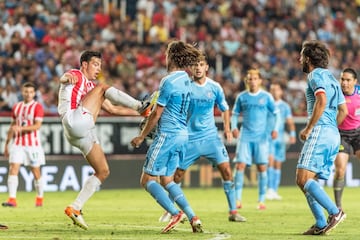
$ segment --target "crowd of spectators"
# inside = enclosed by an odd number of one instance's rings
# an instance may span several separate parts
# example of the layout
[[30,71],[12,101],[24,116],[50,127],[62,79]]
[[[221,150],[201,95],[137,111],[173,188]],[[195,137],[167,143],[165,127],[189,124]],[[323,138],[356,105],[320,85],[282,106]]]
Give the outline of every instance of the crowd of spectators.
[[105,81],[139,99],[157,89],[161,78],[166,74],[165,54],[166,42],[170,39],[177,38],[197,45],[207,53],[210,66],[209,76],[217,81],[223,86],[228,101],[231,106],[237,94],[244,89],[244,76],[250,67],[259,68],[264,78],[264,88],[272,81],[280,81],[286,89],[285,99],[291,104],[294,115],[299,116],[306,115],[304,96],[307,81],[299,63],[299,53],[303,40],[318,39],[325,42],[331,50],[331,61],[328,68],[338,77],[341,70],[347,66],[358,70],[360,66],[360,1],[348,0],[337,1],[325,0],[154,0],[131,0],[126,1],[114,0],[20,0],[0,0],[0,113],[8,112],[14,103],[21,100],[20,87],[24,81],[33,81],[38,85],[37,98],[43,105],[47,115],[57,115],[57,95],[59,78],[67,69],[79,67],[79,56],[84,49],[100,50],[103,54],[103,70],[98,81]]

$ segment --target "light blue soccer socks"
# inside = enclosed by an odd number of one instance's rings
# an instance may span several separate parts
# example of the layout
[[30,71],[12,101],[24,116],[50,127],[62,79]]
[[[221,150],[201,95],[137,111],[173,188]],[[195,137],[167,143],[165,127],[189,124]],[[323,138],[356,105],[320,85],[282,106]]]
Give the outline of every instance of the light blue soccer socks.
[[273,189],[274,191],[275,185],[275,178],[274,173],[275,169],[272,167],[268,167],[267,170],[267,175],[268,179],[267,188],[269,189]]
[[305,195],[306,198],[309,206],[316,221],[316,223],[315,225],[321,229],[327,225],[327,220],[325,215],[323,209],[319,203],[307,192]]
[[278,192],[278,190],[281,180],[281,170],[279,169],[274,169],[273,176],[273,188],[275,192]]
[[[192,219],[195,215],[195,214],[188,202],[180,186],[174,182],[171,182],[165,186],[165,188],[169,193],[169,194],[171,197],[181,209],[187,215],[188,219]],[[171,199],[168,196],[169,200]]]
[[160,184],[153,180],[152,180],[146,183],[146,189],[151,195],[159,204],[161,206],[168,212],[172,215],[175,215],[179,213],[179,211],[174,204],[170,199],[168,195]]
[[258,182],[258,187],[259,201],[260,203],[264,203],[265,202],[265,198],[267,185],[267,172],[265,171],[263,172],[257,172]]
[[329,215],[338,214],[339,210],[336,205],[327,194],[318,182],[313,179],[309,179],[305,184],[304,186],[304,190],[310,194],[324,209],[326,209]]
[[234,180],[235,186],[235,190],[236,200],[241,201],[242,197],[242,193],[244,180],[244,171],[235,170]]
[[229,210],[230,212],[236,210],[236,205],[235,190],[234,183],[231,181],[223,181],[223,188],[228,202]]

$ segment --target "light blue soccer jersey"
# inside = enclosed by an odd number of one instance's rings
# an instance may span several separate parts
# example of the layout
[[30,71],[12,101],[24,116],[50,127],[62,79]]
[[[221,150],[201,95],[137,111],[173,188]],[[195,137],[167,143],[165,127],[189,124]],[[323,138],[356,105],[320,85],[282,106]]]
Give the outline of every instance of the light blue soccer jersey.
[[[280,116],[279,121],[278,136],[274,141],[278,142],[282,142],[284,141],[285,129],[287,119],[293,118],[290,106],[288,103],[281,99],[277,101],[275,101],[275,105],[279,112]],[[268,132],[271,133],[271,132],[274,128],[275,120],[275,118],[271,113],[270,116],[269,116],[271,124],[268,124]]]
[[319,179],[328,179],[336,156],[338,152],[340,144],[340,135],[337,126],[337,120],[336,122],[338,106],[346,102],[339,83],[328,69],[317,68],[308,74],[308,87],[306,91],[307,109],[309,116],[312,115],[317,93],[325,93],[327,100],[325,108],[323,113],[311,132],[304,145],[299,157],[297,168],[303,168],[316,173]]
[[308,74],[308,87],[306,91],[307,106],[307,110],[308,116],[312,116],[314,105],[316,100],[315,95],[319,92],[326,92],[327,101],[325,109],[322,115],[316,125],[331,125],[337,127],[337,123],[336,121],[338,105],[345,103],[345,99],[343,94],[339,83],[337,80],[328,69],[320,68],[315,68],[312,72]]
[[214,113],[214,106],[217,105],[219,109],[223,112],[229,109],[223,90],[219,84],[210,78],[206,78],[206,82],[202,85],[200,85],[194,81],[192,83],[192,90],[188,116],[188,121],[189,141],[192,141],[201,139],[205,139],[217,136],[218,130],[215,124]]
[[162,114],[158,122],[157,131],[154,139],[148,150],[143,168],[143,171],[148,174],[156,176],[172,176],[179,165],[179,162],[183,160],[186,151],[186,147],[185,145],[188,140],[187,119],[187,115],[190,101],[191,83],[191,79],[185,71],[174,71],[162,79],[159,88],[159,96],[156,103],[164,107]]
[[[243,120],[240,131],[240,138],[242,142],[252,142],[256,141],[269,139],[269,132],[268,128],[269,122],[268,115],[269,113],[275,115],[277,114],[278,110],[275,105],[275,102],[271,94],[263,90],[260,90],[256,93],[251,93],[248,91],[244,91],[239,94],[236,98],[232,113],[231,122],[231,128],[234,129],[237,127],[238,117],[242,112]],[[277,123],[277,128],[278,128],[279,123]]]
[[174,71],[167,76],[162,79],[160,83],[159,92],[159,96],[157,102],[157,104],[164,107],[164,111],[159,119],[157,131],[160,133],[164,132],[169,133],[175,133],[183,131],[187,132],[187,115],[190,101],[191,85],[191,79],[185,71]]

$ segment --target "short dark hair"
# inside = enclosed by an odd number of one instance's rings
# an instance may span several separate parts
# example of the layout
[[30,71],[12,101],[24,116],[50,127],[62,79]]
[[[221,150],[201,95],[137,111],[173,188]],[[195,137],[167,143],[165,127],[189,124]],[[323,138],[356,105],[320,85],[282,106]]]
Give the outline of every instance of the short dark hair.
[[355,70],[351,68],[346,68],[341,72],[344,73],[349,73],[353,75],[354,79],[357,79],[357,74]]
[[101,53],[97,51],[93,51],[87,50],[88,51],[84,51],[81,55],[80,60],[80,64],[81,66],[82,62],[88,62],[90,61],[92,57],[100,58],[101,60],[102,56]]
[[33,82],[26,82],[21,86],[24,88],[33,88],[36,92],[37,87],[36,86]]
[[309,58],[310,63],[315,67],[327,68],[329,61],[330,53],[328,49],[324,44],[319,41],[315,40],[311,40],[309,41],[305,41],[302,46],[302,52],[303,56]]

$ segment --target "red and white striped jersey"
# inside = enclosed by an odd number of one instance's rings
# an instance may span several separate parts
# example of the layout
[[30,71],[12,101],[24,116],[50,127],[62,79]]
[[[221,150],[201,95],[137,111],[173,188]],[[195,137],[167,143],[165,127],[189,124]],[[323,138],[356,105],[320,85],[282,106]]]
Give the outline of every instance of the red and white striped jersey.
[[[41,104],[33,100],[33,101],[25,104],[23,101],[19,102],[13,106],[12,111],[12,121],[16,123],[16,125],[21,126],[27,126],[34,125],[36,121],[43,121],[44,113],[43,108]],[[19,132],[13,136],[13,144],[20,146],[41,146],[40,130],[33,131],[24,133]]]
[[75,85],[71,84],[61,84],[59,91],[58,111],[60,115],[61,116],[62,116],[69,110],[76,109],[79,105],[83,97],[90,91],[95,87],[95,83],[92,81],[88,80],[85,76],[81,71],[76,69],[72,69],[72,70],[67,71],[74,75],[78,77],[78,81]]

